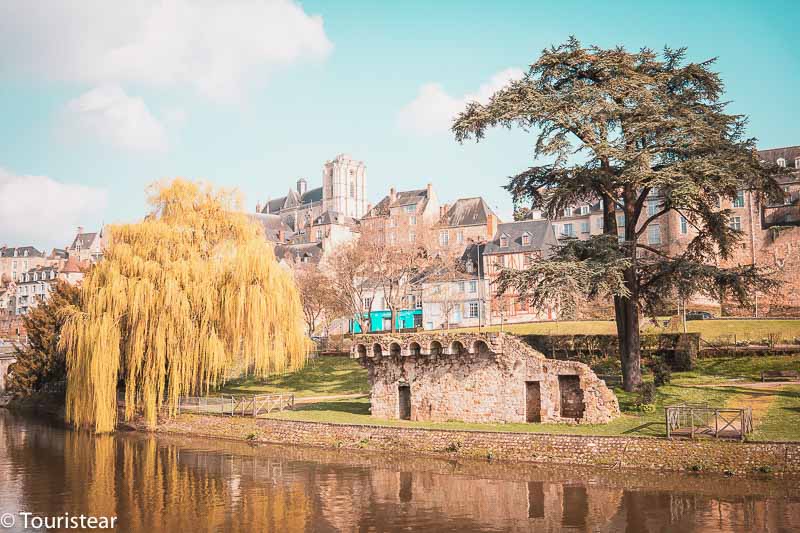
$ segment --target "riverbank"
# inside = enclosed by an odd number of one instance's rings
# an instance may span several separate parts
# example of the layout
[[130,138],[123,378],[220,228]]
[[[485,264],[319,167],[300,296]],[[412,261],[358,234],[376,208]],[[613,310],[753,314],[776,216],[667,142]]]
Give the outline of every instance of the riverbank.
[[[325,448],[335,450],[364,450],[441,457],[476,459],[491,461],[576,465],[617,469],[632,469],[677,472],[682,471],[740,475],[771,473],[777,475],[800,475],[800,442],[736,442],[705,439],[699,440],[614,436],[588,436],[502,432],[465,431],[290,421],[286,420],[241,418],[184,414],[171,419],[161,421],[154,431],[162,433],[227,439],[258,443]],[[135,425],[135,429],[147,429]]]

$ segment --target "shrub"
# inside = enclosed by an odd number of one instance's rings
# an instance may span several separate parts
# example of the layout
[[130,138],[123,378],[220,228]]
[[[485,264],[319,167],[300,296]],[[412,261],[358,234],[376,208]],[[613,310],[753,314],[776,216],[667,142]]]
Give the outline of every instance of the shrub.
[[650,382],[646,382],[641,385],[640,391],[640,405],[649,405],[655,403],[656,393],[656,388],[654,384]]
[[666,363],[662,357],[654,357],[650,364],[650,368],[654,377],[654,385],[657,387],[663,386],[671,381],[671,367]]

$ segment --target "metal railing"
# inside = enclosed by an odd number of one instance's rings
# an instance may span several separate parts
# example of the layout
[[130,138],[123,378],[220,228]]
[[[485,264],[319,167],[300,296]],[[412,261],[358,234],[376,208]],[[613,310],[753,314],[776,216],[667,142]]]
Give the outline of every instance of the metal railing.
[[229,395],[194,397],[183,397],[179,400],[178,413],[213,414],[217,414],[233,416],[250,416],[255,417],[275,411],[281,411],[295,408],[295,394],[259,394],[257,395]]
[[753,432],[752,408],[717,408],[699,405],[684,404],[665,407],[666,431],[667,439],[677,436],[693,438],[704,436],[719,438],[736,438],[744,441],[745,435]]

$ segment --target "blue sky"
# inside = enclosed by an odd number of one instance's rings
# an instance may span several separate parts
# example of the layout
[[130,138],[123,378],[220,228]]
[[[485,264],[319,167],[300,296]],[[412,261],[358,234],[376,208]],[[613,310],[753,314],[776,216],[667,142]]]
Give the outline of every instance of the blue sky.
[[277,1],[213,2],[204,1],[40,3],[8,0],[0,5],[0,245],[63,246],[79,224],[91,229],[102,223],[136,220],[146,212],[144,186],[160,178],[182,176],[240,188],[250,210],[258,202],[284,194],[298,177],[308,177],[310,187],[319,185],[323,161],[343,152],[366,161],[369,197],[376,202],[390,187],[419,188],[432,181],[442,201],[481,194],[503,217],[511,214],[511,200],[501,188],[509,175],[531,164],[531,137],[522,132],[492,131],[482,143],[457,144],[447,129],[448,118],[466,99],[483,97],[536,59],[542,48],[563,42],[572,33],[587,45],[639,47],[688,46],[691,61],[719,56],[717,67],[726,83],[730,110],[750,116],[750,132],[763,148],[800,144],[800,112],[796,96],[800,80],[800,56],[796,48],[800,8],[796,2],[473,2]]

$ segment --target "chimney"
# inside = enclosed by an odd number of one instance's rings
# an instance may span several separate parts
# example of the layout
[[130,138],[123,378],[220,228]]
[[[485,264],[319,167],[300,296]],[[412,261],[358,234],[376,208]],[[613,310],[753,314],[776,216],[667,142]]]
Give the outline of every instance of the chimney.
[[432,183],[429,182],[426,187],[426,189],[427,197],[430,198],[432,194]]
[[367,203],[366,208],[366,213],[368,214],[372,211],[373,207],[374,206],[370,203]]
[[497,229],[497,223],[495,215],[492,213],[487,214],[487,239],[492,240],[494,236]]
[[77,233],[80,234],[84,233],[84,227],[82,226],[78,226],[77,229]]
[[390,204],[393,204],[396,200],[397,196],[396,194],[396,190],[393,186],[392,188],[391,186],[389,194],[389,198]]
[[445,203],[445,204],[440,205],[439,212],[439,217],[440,219],[444,218],[449,210],[450,206],[450,205]]
[[302,196],[302,195],[306,193],[307,189],[307,183],[305,179],[301,178],[297,180],[296,186],[298,194]]
[[262,207],[261,203],[259,202],[257,202],[256,207],[256,213],[261,213]]

